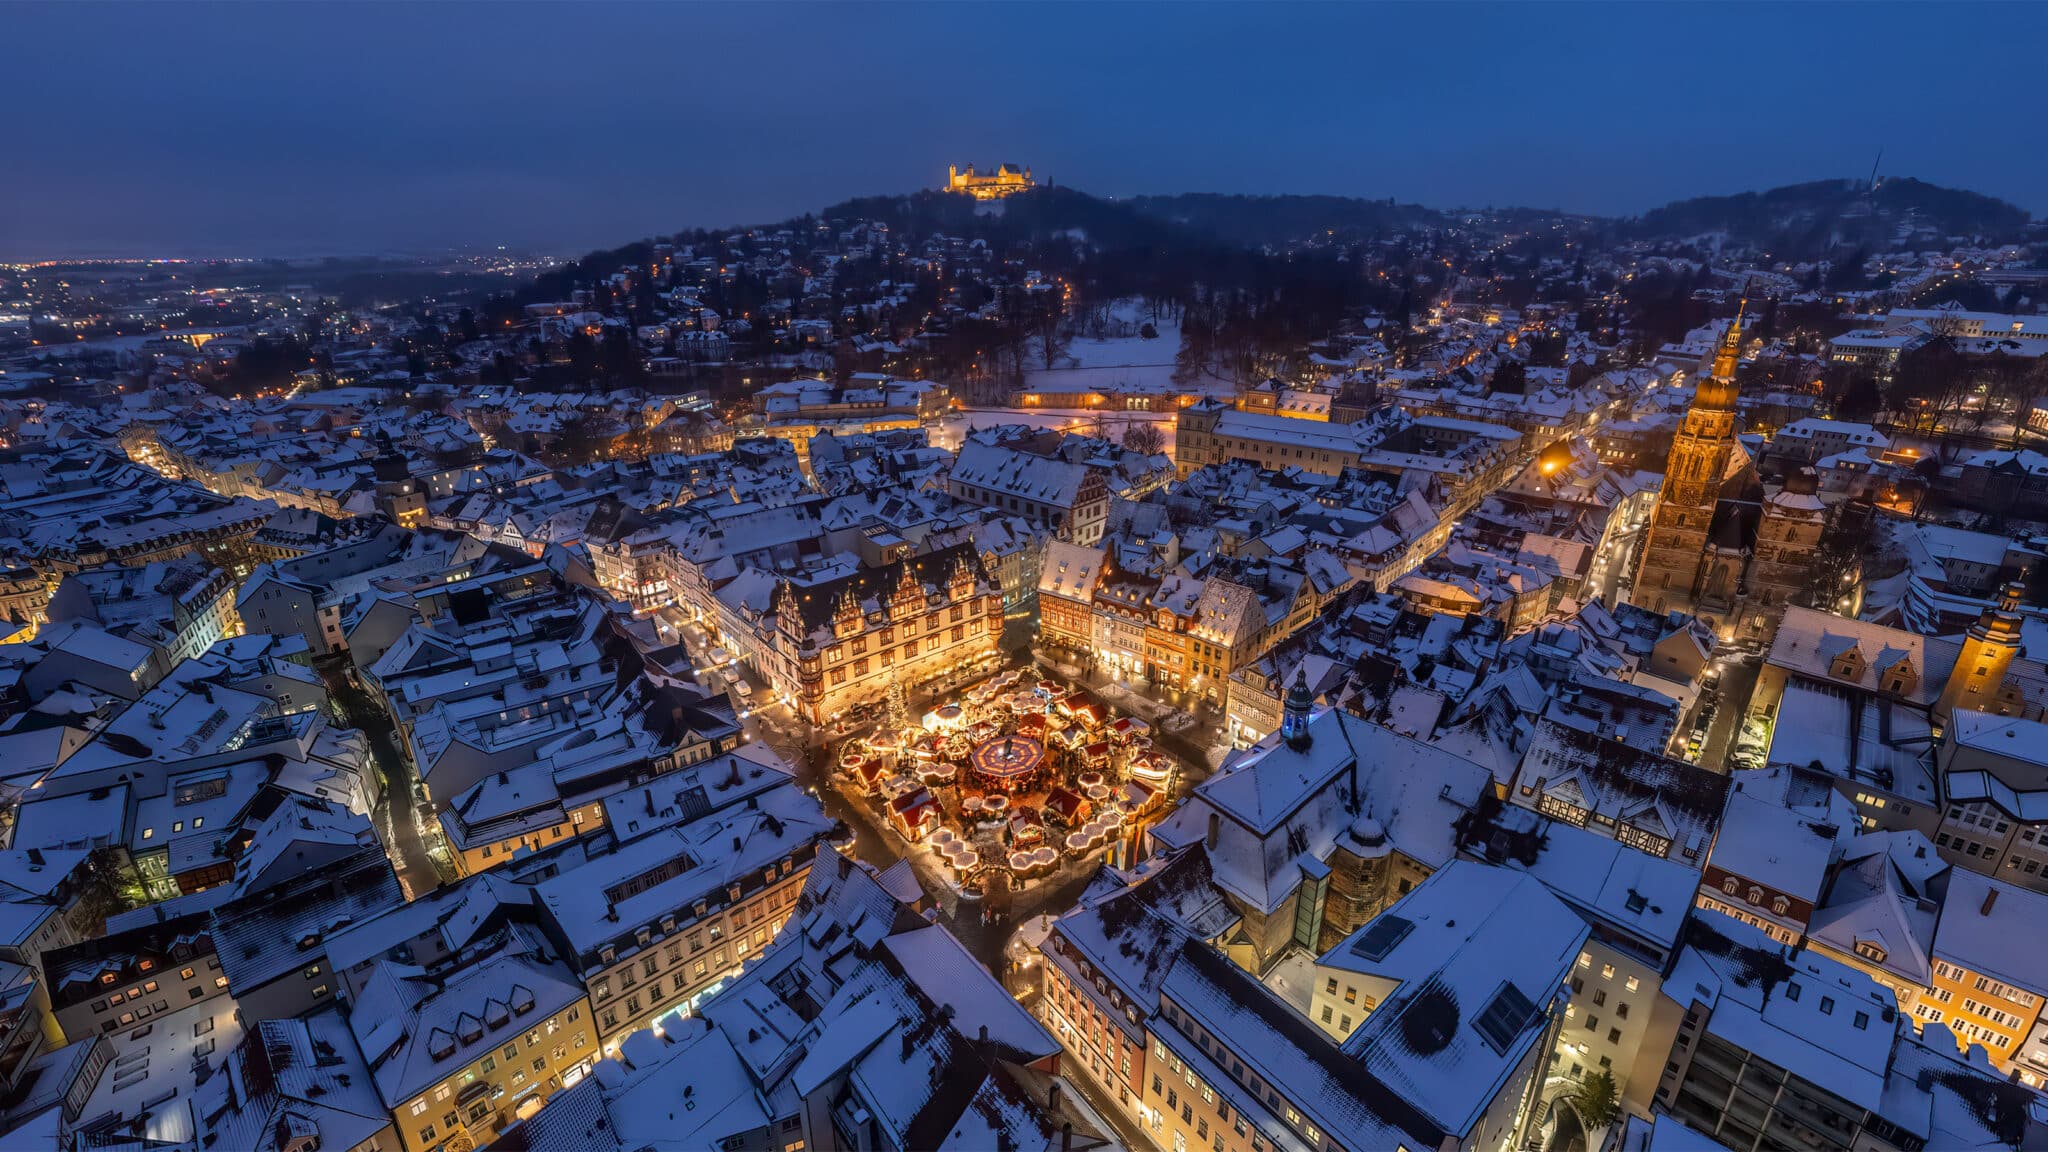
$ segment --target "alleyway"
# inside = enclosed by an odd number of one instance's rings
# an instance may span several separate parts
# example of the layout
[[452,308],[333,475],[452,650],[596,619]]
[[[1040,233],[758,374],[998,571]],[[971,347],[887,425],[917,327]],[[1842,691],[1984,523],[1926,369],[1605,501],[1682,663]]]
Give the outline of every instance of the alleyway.
[[377,702],[350,679],[347,663],[327,661],[319,669],[332,697],[345,713],[349,725],[365,733],[382,785],[382,795],[371,817],[408,900],[417,899],[452,879],[427,850],[414,801],[416,793],[409,764],[399,747],[393,722]]

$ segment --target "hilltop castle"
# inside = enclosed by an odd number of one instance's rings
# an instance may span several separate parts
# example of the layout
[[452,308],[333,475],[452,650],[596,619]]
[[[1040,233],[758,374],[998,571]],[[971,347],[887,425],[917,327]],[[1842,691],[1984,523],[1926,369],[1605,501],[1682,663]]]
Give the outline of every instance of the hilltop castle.
[[1015,164],[1003,163],[993,173],[978,174],[972,164],[964,171],[949,165],[947,191],[967,194],[978,200],[996,200],[1035,187],[1029,167],[1019,169]]

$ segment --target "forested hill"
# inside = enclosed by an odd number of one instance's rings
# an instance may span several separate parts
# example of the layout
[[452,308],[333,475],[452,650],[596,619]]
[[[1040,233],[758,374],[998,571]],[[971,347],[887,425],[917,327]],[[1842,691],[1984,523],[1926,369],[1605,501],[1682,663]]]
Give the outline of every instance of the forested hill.
[[[1049,187],[1012,197],[996,213],[966,198],[930,192],[849,201],[825,211],[826,219],[880,218],[914,235],[935,231],[1013,241],[1067,232],[1105,248],[1180,246],[1282,247],[1334,238],[1338,243],[1457,225],[1474,212],[1330,195],[1231,195],[1198,193],[1102,199],[1068,188]],[[1633,218],[1603,219],[1524,207],[1482,210],[1495,227],[1518,227],[1565,219],[1628,239],[1679,241],[1714,232],[1793,260],[1843,249],[1881,251],[1932,246],[1952,236],[2003,242],[2022,238],[2030,222],[2027,212],[1993,197],[1901,177],[1870,186],[1866,180],[1832,180],[1674,202]]]
[[1863,180],[1818,181],[1754,192],[1680,200],[1622,223],[1626,234],[1640,239],[1673,239],[1718,232],[1794,259],[1836,246],[1879,251],[1952,236],[2005,240],[2018,239],[2030,221],[2027,212],[1993,197],[1907,178],[1882,181],[1873,189]]
[[[1403,232],[1457,226],[1475,213],[1331,195],[1246,196],[1199,193],[1104,199],[1064,186],[1043,186],[990,205],[936,190],[852,199],[779,227],[843,226],[862,219],[885,222],[906,241],[938,233],[987,241],[993,247],[1052,245],[1124,254],[1162,275],[1174,266],[1251,258],[1261,248],[1283,248],[1335,239],[1337,245]],[[1684,200],[1626,219],[1604,219],[1533,209],[1491,209],[1480,212],[1496,227],[1529,228],[1560,219],[1616,238],[1679,241],[1715,232],[1791,261],[1847,251],[1871,252],[1934,247],[1952,235],[2001,242],[2022,238],[2030,222],[2027,212],[1996,198],[1900,177],[1871,187],[1862,180],[1817,181],[1762,191]],[[521,296],[544,299],[598,273],[646,258],[651,243],[642,240],[545,274]],[[678,241],[697,242],[730,230],[678,232]]]
[[1065,233],[1099,248],[1117,249],[1158,246],[1185,246],[1207,244],[1211,239],[1200,231],[1143,214],[1127,202],[1106,200],[1066,187],[1049,186],[1032,189],[990,205],[965,196],[929,191],[901,195],[858,198],[828,207],[820,215],[829,223],[864,219],[885,222],[899,234],[916,237],[935,233],[985,239],[992,243],[1038,240]]
[[1124,202],[1143,214],[1205,232],[1225,241],[1250,246],[1286,244],[1322,233],[1379,234],[1442,226],[1451,218],[1444,212],[1422,206],[1396,204],[1392,199],[1373,200],[1327,195],[1283,195],[1255,196],[1196,193],[1136,197]]

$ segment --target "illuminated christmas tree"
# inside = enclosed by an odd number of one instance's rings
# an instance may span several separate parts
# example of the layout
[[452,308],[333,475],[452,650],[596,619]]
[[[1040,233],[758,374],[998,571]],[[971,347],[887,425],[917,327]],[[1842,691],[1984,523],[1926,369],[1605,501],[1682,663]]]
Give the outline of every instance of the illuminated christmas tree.
[[910,727],[911,723],[906,692],[899,677],[892,670],[885,700],[885,710],[883,720],[884,730],[894,732],[900,732]]

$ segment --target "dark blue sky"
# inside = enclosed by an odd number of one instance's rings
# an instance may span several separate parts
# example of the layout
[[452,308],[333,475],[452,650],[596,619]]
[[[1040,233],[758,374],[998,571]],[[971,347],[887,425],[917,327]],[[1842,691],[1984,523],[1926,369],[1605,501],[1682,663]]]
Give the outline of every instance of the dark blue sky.
[[1882,145],[1885,171],[1990,193],[2048,213],[2048,152],[2038,125],[2048,6],[1529,4],[1510,6],[953,5],[949,6],[294,4],[109,6],[0,4],[13,116],[0,175],[0,257],[93,254],[303,254],[456,244],[509,244],[575,251],[687,226],[772,221],[855,194],[901,192],[936,182],[948,163],[1029,162],[1039,176],[1102,194],[1189,191],[1338,193],[1450,206],[1512,203],[1627,214],[1679,197],[1866,173]]

